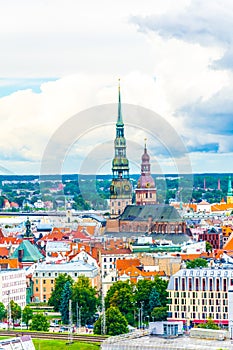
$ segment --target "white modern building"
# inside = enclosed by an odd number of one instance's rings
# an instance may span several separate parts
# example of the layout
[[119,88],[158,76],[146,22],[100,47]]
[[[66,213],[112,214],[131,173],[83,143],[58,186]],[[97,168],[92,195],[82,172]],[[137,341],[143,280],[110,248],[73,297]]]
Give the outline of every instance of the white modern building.
[[9,303],[12,300],[17,303],[20,307],[24,308],[26,304],[26,274],[25,270],[21,269],[11,269],[7,270],[0,270],[0,302],[4,303],[5,308]]
[[212,318],[217,323],[223,325],[228,325],[229,316],[233,318],[233,312],[231,316],[228,313],[228,290],[233,287],[233,270],[230,265],[226,265],[222,268],[210,268],[182,269],[171,277],[167,289],[170,300],[168,316],[168,320],[173,321],[182,321],[188,324],[191,322],[195,324],[206,322],[207,318]]

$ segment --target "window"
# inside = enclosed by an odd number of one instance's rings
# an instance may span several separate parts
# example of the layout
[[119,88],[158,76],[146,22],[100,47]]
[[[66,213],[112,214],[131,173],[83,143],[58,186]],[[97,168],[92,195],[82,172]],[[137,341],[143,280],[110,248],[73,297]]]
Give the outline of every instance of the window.
[[43,284],[46,284],[46,280],[43,280]]
[[36,287],[36,292],[38,292],[38,287]]
[[182,278],[182,291],[186,290],[185,289],[185,278]]
[[216,291],[219,291],[220,289],[220,282],[218,278],[216,280]]
[[178,278],[175,278],[175,290],[177,291],[179,289]]
[[[202,280],[202,290],[205,291],[206,289],[206,281],[204,277]],[[204,292],[204,294],[205,294],[205,293]]]
[[38,279],[36,279],[36,284],[38,284]]
[[223,291],[227,291],[227,281],[225,277],[223,280]]
[[51,280],[51,284],[54,284],[54,280]]
[[43,291],[46,292],[46,288],[44,286]]
[[192,280],[190,277],[188,280],[188,290],[191,291],[192,291]]
[[212,291],[213,291],[213,280],[214,279],[210,278],[209,283],[209,290]]
[[194,290],[198,291],[199,289],[199,278],[196,278],[196,289]]

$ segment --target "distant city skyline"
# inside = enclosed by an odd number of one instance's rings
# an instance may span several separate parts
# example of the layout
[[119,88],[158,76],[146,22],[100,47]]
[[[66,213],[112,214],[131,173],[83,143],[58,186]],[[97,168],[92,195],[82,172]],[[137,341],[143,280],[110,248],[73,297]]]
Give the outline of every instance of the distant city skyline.
[[[108,156],[94,159],[100,166],[95,168],[98,174],[111,174],[111,164],[117,116],[117,84],[120,76],[127,152],[130,163],[130,174],[140,173],[141,156],[145,137],[148,137],[148,151],[151,157],[151,173],[179,173],[174,165],[183,161],[176,152],[171,162],[171,156],[166,155],[147,132],[157,125],[146,125],[146,118],[140,130],[129,124],[130,117],[125,111],[128,104],[143,107],[160,115],[178,135],[186,148],[193,173],[233,173],[232,159],[233,155],[233,138],[232,121],[233,107],[232,40],[233,3],[227,0],[219,1],[181,0],[177,2],[170,0],[149,0],[145,3],[138,0],[111,2],[101,0],[96,3],[88,0],[81,4],[73,0],[64,0],[40,2],[24,0],[12,2],[0,2],[1,15],[0,28],[1,32],[0,99],[1,132],[0,145],[0,174],[39,174],[45,149],[57,130],[67,123],[71,117],[94,106],[116,103],[116,110],[106,121],[107,125],[88,129],[80,135],[78,125],[73,126],[77,129],[77,139],[67,144],[67,152],[62,164],[62,173],[80,173],[84,167],[84,163],[102,142],[110,152]],[[98,115],[90,116],[90,124],[98,122]],[[171,144],[165,146],[169,153],[176,144]],[[87,163],[85,172],[94,173]],[[54,158],[59,155],[55,149]]]

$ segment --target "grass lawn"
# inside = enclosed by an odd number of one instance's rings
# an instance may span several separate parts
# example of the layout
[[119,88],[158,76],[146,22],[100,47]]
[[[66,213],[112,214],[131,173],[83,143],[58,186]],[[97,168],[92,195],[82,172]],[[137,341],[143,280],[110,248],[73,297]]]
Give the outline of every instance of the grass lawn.
[[63,349],[72,350],[98,350],[101,348],[97,345],[88,343],[76,342],[76,341],[72,344],[67,345],[66,342],[67,341],[59,340],[51,340],[37,339],[33,339],[33,342],[36,350],[65,350]]

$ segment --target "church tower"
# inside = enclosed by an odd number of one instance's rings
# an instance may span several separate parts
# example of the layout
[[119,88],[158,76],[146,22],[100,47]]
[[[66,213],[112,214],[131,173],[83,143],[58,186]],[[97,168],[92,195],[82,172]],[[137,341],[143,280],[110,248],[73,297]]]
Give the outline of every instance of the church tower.
[[115,156],[112,162],[112,180],[110,188],[110,211],[111,217],[115,217],[121,214],[124,210],[126,206],[132,204],[132,186],[129,179],[129,162],[126,156],[126,140],[124,136],[124,125],[122,117],[121,102],[120,83],[119,79],[118,94],[118,116],[116,126],[116,137],[114,143]]
[[138,181],[137,187],[135,191],[136,193],[136,205],[141,205],[156,204],[157,200],[156,199],[156,190],[155,183],[151,175],[150,166],[150,158],[147,152],[146,139],[145,140],[144,152],[142,156],[141,171],[141,175]]
[[233,203],[233,199],[232,186],[231,176],[229,176],[228,181],[228,185],[227,200],[227,204],[231,204]]

